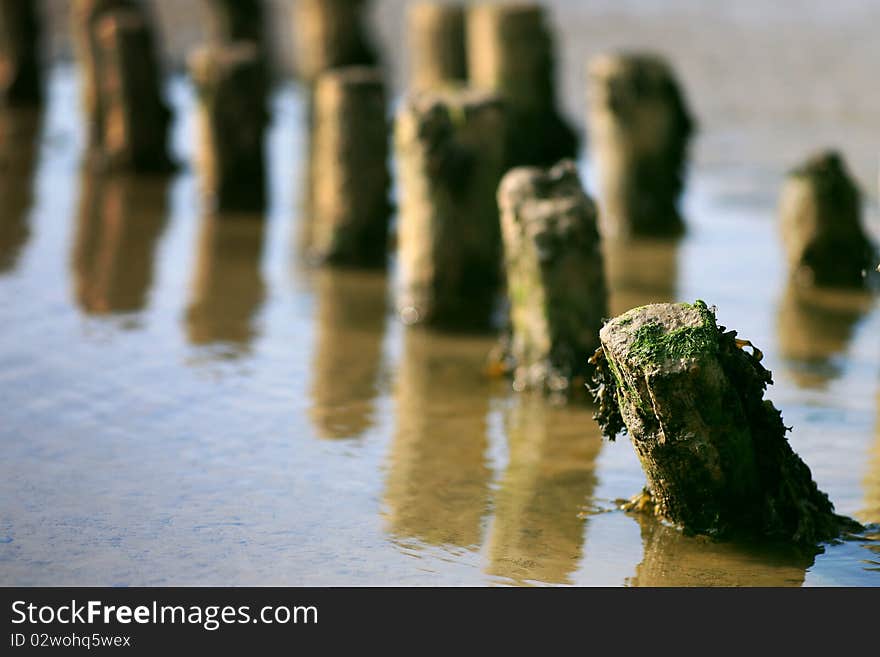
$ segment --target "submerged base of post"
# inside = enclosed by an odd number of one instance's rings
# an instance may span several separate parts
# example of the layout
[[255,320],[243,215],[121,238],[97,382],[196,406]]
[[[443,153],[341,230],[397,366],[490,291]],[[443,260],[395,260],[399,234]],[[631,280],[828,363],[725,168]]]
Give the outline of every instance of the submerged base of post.
[[599,405],[596,417],[608,438],[625,429],[630,436],[648,480],[648,492],[633,501],[632,510],[648,510],[690,532],[723,536],[746,535],[807,545],[835,538],[860,527],[856,522],[836,514],[826,494],[817,488],[809,468],[790,447],[780,412],[763,396],[772,374],[761,365],[761,352],[717,323],[713,312],[701,300],[693,304],[656,304],[634,309],[608,322],[600,332],[601,348],[591,360],[597,368],[593,393]]

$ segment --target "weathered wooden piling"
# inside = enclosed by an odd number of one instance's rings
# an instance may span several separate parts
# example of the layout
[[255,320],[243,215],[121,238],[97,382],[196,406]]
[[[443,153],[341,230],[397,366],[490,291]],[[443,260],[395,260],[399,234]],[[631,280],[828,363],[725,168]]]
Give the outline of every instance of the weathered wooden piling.
[[166,170],[171,166],[166,144],[170,113],[161,91],[160,68],[148,11],[142,4],[133,0],[74,0],[72,7],[72,24],[81,72],[83,101],[86,113],[91,162],[100,168],[141,172]]
[[842,156],[833,150],[812,155],[805,163],[789,172],[781,193],[780,206],[781,231],[790,273],[794,281],[803,286],[864,287],[875,260],[875,251],[863,228],[861,214],[861,194],[848,172]]
[[503,172],[505,115],[502,100],[495,94],[470,90],[449,90],[414,94],[403,102],[395,127],[395,144],[401,197],[398,232],[398,250],[400,271],[397,307],[403,322],[477,327],[488,325],[501,280],[501,244],[496,191]]
[[510,302],[510,333],[507,354],[516,389],[542,389],[553,393],[569,392],[579,378],[583,390],[589,358],[599,345],[598,332],[607,314],[607,297],[595,206],[582,188],[575,163],[567,159],[550,169],[524,167],[511,170],[502,180],[498,191],[508,295]]
[[334,68],[359,65],[369,66],[376,65],[378,58],[368,33],[366,15],[370,4],[368,0],[296,0],[293,14],[295,43],[296,69],[300,78],[311,83],[322,73]]
[[271,81],[271,50],[266,25],[265,0],[204,0],[208,13],[209,43],[215,45],[230,45],[245,42],[253,44],[263,81],[267,89]]
[[266,293],[266,286],[260,268],[266,229],[265,222],[255,221],[248,215],[217,216],[205,215],[202,219],[198,241],[198,250],[190,300],[186,313],[187,337],[192,344],[209,346],[226,350],[226,355],[235,356],[248,352],[251,343],[258,333],[257,317]]
[[70,18],[71,30],[75,52],[79,67],[81,91],[81,100],[86,118],[88,143],[91,148],[99,148],[103,133],[102,104],[99,92],[99,83],[100,77],[96,31],[98,21],[109,12],[120,9],[139,10],[136,0],[72,0]]
[[43,76],[41,58],[41,27],[39,14],[41,3],[35,0],[0,0],[0,105],[13,106],[27,106],[40,104],[43,94]]
[[647,54],[600,55],[590,61],[588,127],[592,153],[599,175],[599,196],[604,235],[632,235],[651,236],[680,234],[685,227],[678,209],[678,201],[683,189],[687,162],[687,146],[694,128],[694,123],[682,92],[669,65],[658,56]]
[[[88,142],[92,161],[97,165],[106,165],[105,149],[108,130],[108,118],[115,100],[107,96],[119,97],[122,90],[133,96],[141,113],[155,113],[155,122],[160,131],[166,130],[170,113],[162,100],[159,67],[148,9],[139,0],[73,0],[71,7],[71,26],[80,72],[82,101],[86,117]],[[103,47],[99,38],[100,26],[104,24],[104,32],[113,32],[106,25],[106,20],[113,14],[127,17],[123,21],[128,27],[129,38],[124,39],[129,59],[121,58],[122,52],[113,53],[113,38],[106,35]],[[164,149],[165,135],[156,140],[155,150]],[[157,159],[164,169],[167,165],[167,156],[163,158],[159,152]],[[138,22],[134,16],[140,19],[140,27],[130,27]],[[120,127],[115,127],[117,134],[121,132]]]
[[632,503],[632,508],[652,508],[655,514],[691,532],[722,535],[746,535],[807,545],[834,538],[859,525],[834,513],[832,504],[813,480],[809,468],[789,446],[781,414],[763,395],[772,375],[760,364],[760,352],[717,323],[713,310],[700,301],[693,304],[657,304],[636,308],[608,322],[600,332],[602,348],[592,359],[597,368],[594,393],[600,406],[595,416],[608,438],[626,429],[648,479],[646,493]]
[[231,43],[245,41],[253,42],[261,52],[265,52],[265,16],[263,0],[203,0],[208,10],[209,25],[209,32],[212,40],[219,43]]
[[98,91],[101,98],[101,119],[100,158],[101,166],[109,169],[148,172],[167,170],[171,166],[166,143],[171,114],[162,95],[159,65],[156,55],[151,28],[143,11],[121,9],[108,13],[95,25],[98,63]]
[[194,52],[190,60],[190,69],[198,94],[199,133],[197,155],[202,182],[202,192],[213,211],[220,212],[258,212],[265,206],[266,190],[264,151],[264,138],[268,117],[266,105],[262,58],[256,43],[246,42],[207,45]]
[[465,28],[465,9],[463,5],[451,4],[443,4],[432,1],[418,3],[410,7],[408,15],[409,41],[411,55],[410,62],[410,88],[414,90],[436,89],[454,85],[464,85],[468,79]]
[[383,266],[386,258],[389,216],[391,210],[389,198],[390,178],[387,161],[388,157],[389,126],[386,111],[384,82],[380,70],[367,67],[348,67],[326,72],[319,77],[315,88],[311,162],[310,222],[308,255],[316,261],[349,266]]
[[555,87],[555,57],[552,33],[543,6],[531,3],[511,4],[479,4],[469,8],[467,18],[468,79],[474,87],[499,92],[506,101],[510,118],[507,137],[507,167],[523,165],[550,166],[559,160],[577,156],[579,137],[557,109]]

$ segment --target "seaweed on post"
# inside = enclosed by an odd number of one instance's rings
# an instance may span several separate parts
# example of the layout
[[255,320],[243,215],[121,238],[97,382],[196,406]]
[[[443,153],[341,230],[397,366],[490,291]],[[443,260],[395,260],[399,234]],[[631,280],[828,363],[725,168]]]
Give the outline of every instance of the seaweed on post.
[[631,510],[647,510],[689,532],[726,537],[744,535],[810,546],[860,528],[854,520],[835,514],[833,504],[814,482],[809,468],[790,447],[781,414],[764,395],[772,375],[761,363],[761,352],[717,323],[714,312],[702,300],[692,304],[656,304],[633,309],[607,322],[600,332],[601,347],[591,359],[596,368],[593,390],[599,407],[596,416],[606,436],[612,438],[623,429],[628,433],[647,477],[647,489],[629,504]]

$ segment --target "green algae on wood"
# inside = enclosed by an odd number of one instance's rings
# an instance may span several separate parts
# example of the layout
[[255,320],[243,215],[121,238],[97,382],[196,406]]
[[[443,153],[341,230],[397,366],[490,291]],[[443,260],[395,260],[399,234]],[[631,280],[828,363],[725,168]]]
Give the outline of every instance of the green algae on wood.
[[612,438],[622,430],[628,433],[645,472],[649,497],[640,499],[640,505],[689,532],[722,536],[747,535],[807,545],[829,540],[858,527],[856,522],[835,514],[831,502],[814,482],[809,468],[790,447],[780,412],[763,396],[772,374],[762,366],[760,352],[717,323],[713,312],[702,300],[692,304],[655,304],[637,308],[607,322],[600,332],[601,347],[591,360],[596,367],[593,390],[599,405],[596,415],[605,435]]
[[515,168],[506,174],[499,187],[498,196],[504,245],[508,296],[510,301],[510,334],[503,339],[506,367],[514,373],[514,389],[542,389],[549,392],[572,392],[574,380],[586,378],[589,358],[598,345],[598,331],[607,312],[607,296],[595,205],[584,191],[574,161],[566,160],[549,169],[527,167]]

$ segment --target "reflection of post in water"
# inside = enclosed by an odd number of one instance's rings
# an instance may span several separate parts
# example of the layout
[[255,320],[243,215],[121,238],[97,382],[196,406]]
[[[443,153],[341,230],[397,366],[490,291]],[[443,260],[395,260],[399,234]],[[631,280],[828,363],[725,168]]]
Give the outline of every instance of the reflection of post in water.
[[872,452],[870,456],[870,464],[864,481],[865,497],[865,508],[860,519],[868,523],[875,523],[880,524],[880,393],[877,395],[877,413],[875,421],[875,432],[876,436]]
[[717,542],[705,536],[686,536],[680,529],[666,525],[654,518],[643,514],[633,514],[640,524],[644,554],[634,576],[627,583],[633,586],[802,586],[806,571],[814,563],[814,556],[787,545],[771,546],[744,545],[729,541]]
[[601,438],[592,417],[593,408],[579,405],[552,406],[540,395],[522,395],[509,410],[506,425],[509,448],[509,462],[496,498],[495,513],[489,540],[490,574],[508,578],[517,582],[569,583],[569,578],[581,558],[585,524],[581,511],[591,498],[596,483],[595,460],[601,447]]
[[198,246],[197,264],[190,303],[186,313],[187,334],[191,343],[197,345],[224,343],[236,349],[246,349],[255,336],[254,318],[264,300],[265,284],[260,271],[260,261],[263,247],[265,228],[262,218],[251,215],[209,215],[202,218]]
[[460,336],[437,335],[427,331],[411,329],[406,332],[395,392],[397,427],[391,449],[385,495],[390,533],[398,539],[412,538],[430,544],[473,548],[481,544],[483,519],[488,510],[490,470],[486,461],[489,382],[480,373],[491,344],[489,340]]
[[319,435],[326,438],[358,437],[372,425],[381,359],[386,313],[386,294],[387,280],[384,274],[369,271],[322,269],[314,273],[317,308],[316,346],[314,352],[311,394],[312,403],[311,416]]
[[792,376],[799,385],[806,387],[821,386],[840,374],[832,362],[833,358],[846,351],[855,326],[870,309],[872,304],[871,296],[866,292],[803,287],[790,280],[778,307],[777,326],[780,349]]
[[0,206],[0,274],[13,270],[16,264],[18,256],[29,237],[28,213],[33,201],[32,180],[36,162],[37,140],[42,122],[42,112],[29,109],[7,109],[0,110],[0,198],[3,202]]
[[603,240],[603,251],[606,269],[606,278],[609,294],[609,315],[613,317],[633,308],[652,303],[671,302],[676,300],[678,271],[678,239],[644,238],[608,238]]
[[104,176],[84,173],[81,182],[81,193],[72,263],[76,300],[83,311],[90,314],[105,314],[117,312],[136,312],[144,308],[152,282],[155,251],[158,240],[166,224],[167,208],[167,178],[133,178],[125,176]]

